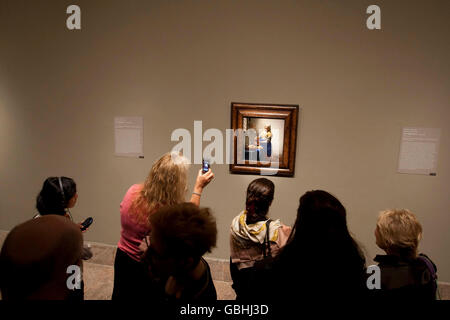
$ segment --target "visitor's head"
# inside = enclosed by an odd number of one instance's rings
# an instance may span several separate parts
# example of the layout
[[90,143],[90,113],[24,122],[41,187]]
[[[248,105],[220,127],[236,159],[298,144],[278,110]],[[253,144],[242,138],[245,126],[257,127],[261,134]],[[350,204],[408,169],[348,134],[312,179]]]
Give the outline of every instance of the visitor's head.
[[182,203],[176,205],[164,207],[150,216],[151,229],[150,238],[150,246],[145,254],[145,260],[148,261],[151,267],[151,272],[162,277],[167,276],[182,276],[195,268],[203,255],[211,250],[216,244],[217,230],[216,221],[208,208],[200,208],[191,203]]
[[300,199],[296,221],[289,240],[290,244],[298,248],[311,254],[325,256],[338,255],[342,258],[346,257],[350,259],[354,259],[363,261],[363,256],[359,247],[350,234],[347,226],[346,213],[346,209],[336,197],[326,191],[320,190],[307,191]]
[[400,256],[406,258],[413,258],[417,257],[418,246],[422,236],[422,229],[421,225],[414,214],[410,211],[406,209],[389,209],[380,212],[377,222],[376,231],[375,229],[376,244],[388,254]]
[[246,205],[247,223],[249,224],[266,219],[269,209],[274,197],[274,191],[275,187],[272,181],[266,178],[259,178],[252,181],[249,185],[247,189],[246,201]]
[[179,203],[183,201],[187,190],[187,182],[188,160],[177,153],[172,152],[165,154],[153,164],[151,169],[144,184],[144,191],[148,201],[168,205]]
[[185,197],[187,190],[187,174],[189,166],[189,160],[177,152],[170,152],[165,154],[154,163],[144,183],[139,195],[134,201],[133,206],[136,210],[135,219],[139,224],[148,225],[148,218],[149,214],[164,206],[177,204],[185,201]]
[[69,275],[67,271],[69,266],[80,266],[83,244],[82,234],[79,227],[67,218],[57,215],[46,215],[38,219],[32,219],[13,228],[6,237],[0,253],[0,287],[3,300],[48,299],[52,300],[67,299],[73,292],[66,286]]
[[300,199],[297,213],[297,217],[295,225],[295,232],[310,235],[318,242],[325,241],[329,238],[339,234],[341,235],[348,234],[346,219],[346,210],[339,200],[331,194],[322,190],[307,191]]
[[56,214],[57,215],[65,215],[65,208],[72,208],[75,204],[78,198],[76,185],[73,179],[66,177],[49,177],[44,182],[42,188],[37,197],[36,204],[36,208],[40,215]]

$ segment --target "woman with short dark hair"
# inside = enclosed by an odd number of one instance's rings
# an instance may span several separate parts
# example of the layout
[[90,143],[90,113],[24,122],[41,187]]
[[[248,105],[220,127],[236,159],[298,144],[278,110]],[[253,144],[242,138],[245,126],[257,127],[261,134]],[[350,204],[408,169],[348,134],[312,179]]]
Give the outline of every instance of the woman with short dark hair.
[[[49,177],[44,181],[43,186],[36,199],[36,208],[39,212],[33,217],[36,218],[42,216],[51,214],[64,216],[68,218],[73,222],[73,218],[69,210],[75,206],[78,199],[77,187],[75,181],[71,178],[62,176],[60,177]],[[89,249],[85,249],[84,254],[85,260],[88,260],[92,255]],[[82,228],[81,222],[78,224],[84,233],[88,228]]]
[[39,211],[37,216],[41,216],[51,214],[66,216],[71,218],[68,209],[74,207],[78,197],[76,184],[73,179],[66,177],[49,177],[44,182],[42,188],[37,197],[36,202],[36,209]]
[[[69,209],[74,207],[78,198],[77,187],[75,181],[71,178],[63,176],[59,177],[50,177],[45,180],[36,200],[36,208],[39,212],[33,218],[38,218],[49,215],[56,215],[63,216],[74,222]],[[89,260],[93,255],[89,247],[82,247],[81,260]],[[81,290],[75,291],[73,297],[76,299],[84,300],[84,282],[82,279],[81,284]],[[88,229],[82,229],[81,223],[77,223],[78,227],[84,232]],[[84,266],[81,262],[81,268]]]

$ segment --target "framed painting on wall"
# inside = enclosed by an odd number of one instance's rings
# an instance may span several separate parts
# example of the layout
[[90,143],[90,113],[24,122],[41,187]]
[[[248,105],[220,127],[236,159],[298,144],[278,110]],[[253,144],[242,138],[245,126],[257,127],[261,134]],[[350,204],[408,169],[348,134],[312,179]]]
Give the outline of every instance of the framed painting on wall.
[[280,176],[286,176],[290,177],[294,176],[295,168],[297,128],[299,109],[299,105],[269,104],[243,103],[233,103],[231,105],[231,124],[234,134],[232,148],[232,161],[230,165],[230,172],[237,174],[250,174]]

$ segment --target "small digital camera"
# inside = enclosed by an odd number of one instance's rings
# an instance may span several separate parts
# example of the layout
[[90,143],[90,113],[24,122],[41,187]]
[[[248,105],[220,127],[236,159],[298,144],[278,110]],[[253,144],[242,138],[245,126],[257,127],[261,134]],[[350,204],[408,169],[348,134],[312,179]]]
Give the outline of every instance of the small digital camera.
[[208,160],[203,159],[202,162],[202,173],[204,174],[209,171],[210,165]]

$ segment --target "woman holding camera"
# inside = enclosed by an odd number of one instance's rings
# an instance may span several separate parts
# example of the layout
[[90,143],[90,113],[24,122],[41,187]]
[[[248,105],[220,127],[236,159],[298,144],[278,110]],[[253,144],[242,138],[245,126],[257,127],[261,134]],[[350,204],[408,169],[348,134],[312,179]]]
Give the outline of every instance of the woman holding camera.
[[[148,218],[159,209],[165,206],[177,204],[184,202],[187,189],[187,182],[188,160],[177,153],[173,152],[165,154],[154,163],[144,183],[132,185],[126,193],[120,206],[120,213],[122,230],[116,253],[114,268],[114,287],[112,300],[127,299],[139,299],[144,296],[143,292],[144,288],[142,284],[148,273],[141,261],[141,257],[145,249],[141,244],[152,229]],[[197,177],[191,199],[192,203],[199,205],[203,188],[213,179],[214,175],[211,170],[204,174],[200,170]]]

